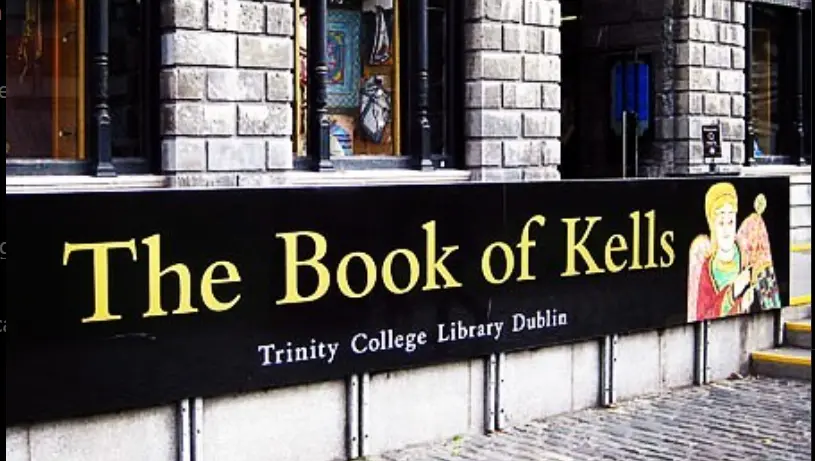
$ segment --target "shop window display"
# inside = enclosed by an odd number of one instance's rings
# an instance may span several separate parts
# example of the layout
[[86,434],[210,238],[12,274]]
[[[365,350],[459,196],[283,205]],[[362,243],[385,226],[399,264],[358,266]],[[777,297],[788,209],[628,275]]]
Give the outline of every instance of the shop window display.
[[796,109],[797,55],[795,10],[790,8],[763,6],[755,5],[754,10],[752,65],[750,77],[752,104],[752,117],[755,134],[753,142],[753,156],[757,162],[791,161],[797,154],[799,138],[796,123]]
[[83,158],[84,130],[81,129],[84,110],[84,36],[83,5],[81,0],[66,1],[48,0],[11,0],[6,3],[6,82],[7,88],[6,155],[13,158],[49,158],[61,160],[79,160]]
[[[330,133],[330,152],[332,156],[377,155],[399,155],[400,138],[399,43],[399,0],[334,0],[329,2],[327,22],[327,53],[328,73],[326,85],[328,110],[331,122]],[[297,63],[298,83],[296,90],[296,153],[301,156],[306,155],[306,108],[308,103],[307,84],[307,35],[308,17],[302,5],[298,5],[298,25],[296,38],[300,55]]]
[[[6,71],[7,93],[6,148],[7,160],[37,160],[82,161],[88,159],[87,147],[94,144],[87,136],[87,125],[93,123],[93,102],[92,56],[88,46],[90,34],[95,33],[96,22],[87,20],[89,0],[9,0],[6,4]],[[148,89],[153,83],[148,74],[148,47],[154,44],[147,34],[148,3],[143,0],[110,0],[108,30],[108,108],[111,121],[112,155],[119,158],[143,158],[147,150],[144,145],[148,124]]]

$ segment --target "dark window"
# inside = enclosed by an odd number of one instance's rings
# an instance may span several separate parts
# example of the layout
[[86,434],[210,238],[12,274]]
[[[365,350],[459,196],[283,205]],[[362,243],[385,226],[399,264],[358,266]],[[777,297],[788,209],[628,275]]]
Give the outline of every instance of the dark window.
[[[798,163],[801,141],[798,133],[798,83],[799,79],[798,58],[799,51],[798,46],[797,11],[791,8],[761,5],[755,5],[753,15],[752,42],[752,67],[750,71],[750,80],[752,100],[752,119],[755,132],[753,153],[756,163]],[[809,123],[805,123],[805,131],[810,131]],[[810,59],[806,50],[805,59]],[[805,81],[809,81],[808,75]]]
[[9,0],[6,4],[6,59],[7,113],[6,130],[7,174],[46,173],[89,173],[97,157],[94,124],[94,98],[97,86],[94,70],[94,51],[91,44],[105,29],[99,29],[90,9],[91,1],[109,1],[108,36],[109,55],[108,89],[111,124],[111,153],[118,173],[148,172],[148,156],[155,150],[150,143],[155,139],[154,119],[157,112],[157,75],[155,67],[160,49],[157,34],[153,33],[156,3],[140,0]]
[[[330,153],[332,160],[342,168],[368,168],[378,165],[389,167],[409,165],[412,153],[411,139],[412,115],[417,97],[412,76],[414,71],[412,30],[414,10],[409,0],[332,0],[328,2],[327,39],[328,70],[327,107],[331,122]],[[428,41],[430,45],[428,73],[429,93],[428,116],[431,128],[430,145],[432,160],[437,167],[452,166],[458,127],[450,109],[458,103],[456,89],[463,86],[463,79],[458,79],[459,86],[451,85],[460,67],[453,58],[460,55],[453,47],[452,35],[458,33],[456,21],[452,21],[450,1],[430,0],[428,7]],[[295,101],[295,157],[306,165],[307,105],[311,100],[307,92],[307,36],[308,18],[305,0],[301,0],[296,7],[299,15],[296,37],[298,52]]]

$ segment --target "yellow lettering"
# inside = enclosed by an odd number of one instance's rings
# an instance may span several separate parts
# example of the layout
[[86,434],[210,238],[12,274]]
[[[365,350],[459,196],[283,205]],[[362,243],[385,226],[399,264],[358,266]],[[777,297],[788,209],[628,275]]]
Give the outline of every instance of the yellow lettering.
[[627,264],[627,260],[623,260],[620,264],[616,264],[613,258],[613,253],[627,250],[628,246],[624,236],[619,234],[615,234],[610,237],[606,243],[605,250],[605,263],[606,267],[610,272],[615,273],[619,272],[625,268]]
[[588,224],[580,240],[576,243],[576,225],[582,218],[565,218],[561,220],[567,225],[567,253],[566,270],[560,275],[564,277],[580,275],[580,272],[576,270],[576,254],[579,253],[589,268],[584,274],[595,274],[604,273],[605,271],[597,265],[593,258],[585,246],[585,243],[591,232],[595,224],[601,220],[600,216],[584,218]]
[[[482,271],[485,280],[493,284],[501,284],[505,282],[509,279],[514,268],[514,256],[511,247],[503,242],[498,241],[491,244],[483,251],[481,263]],[[491,266],[491,259],[492,253],[496,248],[502,250],[506,265],[504,273],[500,278],[495,277],[494,273]]]
[[542,227],[545,225],[545,217],[539,215],[535,215],[527,221],[523,228],[520,241],[517,245],[517,248],[520,249],[520,274],[516,281],[528,281],[535,280],[535,276],[530,274],[529,261],[529,249],[535,247],[536,243],[534,240],[530,241],[529,233],[531,224],[535,223]]
[[[224,302],[220,301],[215,295],[213,291],[213,285],[231,283],[242,282],[237,267],[232,263],[228,261],[217,261],[209,266],[205,271],[202,277],[201,284],[201,296],[206,307],[211,310],[217,312],[222,312],[230,309],[239,302],[241,295],[237,293],[230,301]],[[225,278],[216,278],[214,274],[218,268],[223,268],[226,272]]]
[[178,314],[186,314],[198,312],[191,304],[191,278],[189,268],[182,263],[177,263],[162,269],[161,264],[160,234],[156,234],[142,240],[143,244],[148,247],[148,258],[149,304],[148,311],[142,315],[148,317],[163,316],[167,314],[161,303],[161,278],[171,273],[175,273],[178,279],[179,295],[179,304],[173,313]]
[[[285,278],[286,292],[284,298],[276,301],[277,305],[301,303],[315,301],[326,294],[330,285],[330,273],[326,266],[320,262],[327,253],[327,241],[320,233],[306,231],[275,234],[284,241],[285,249]],[[318,286],[310,296],[303,296],[299,293],[298,276],[298,270],[301,266],[313,268],[318,275]],[[315,251],[313,256],[304,260],[298,260],[297,240],[299,236],[313,240]]]
[[632,221],[632,241],[633,245],[632,250],[632,259],[630,267],[629,265],[629,270],[638,270],[642,269],[640,254],[640,231],[641,233],[640,214],[638,210],[629,215]]
[[65,242],[64,246],[62,266],[67,266],[71,254],[76,251],[92,251],[93,265],[94,309],[94,313],[91,317],[83,318],[82,323],[118,320],[122,316],[111,314],[109,310],[109,263],[108,252],[117,249],[126,249],[130,251],[133,261],[137,261],[137,253],[135,239],[126,241],[93,243],[83,244],[73,244]]
[[[391,292],[395,294],[400,295],[408,292],[414,288],[418,282],[420,275],[420,264],[416,255],[408,249],[397,249],[390,252],[383,261],[382,272],[382,277],[385,287]],[[395,258],[400,255],[407,259],[409,270],[409,280],[405,287],[399,288],[393,278],[392,268]]]
[[[376,264],[372,257],[363,252],[353,252],[344,256],[340,261],[337,268],[337,284],[342,294],[351,299],[361,298],[369,294],[376,284]],[[365,268],[365,285],[361,292],[354,292],[350,285],[348,278],[348,267],[351,261],[356,258],[361,260]]]
[[648,262],[645,267],[647,269],[657,268],[658,266],[655,261],[656,229],[656,215],[655,210],[651,210],[644,214],[648,222]]
[[[456,288],[462,286],[452,275],[444,264],[445,259],[455,251],[459,249],[459,246],[448,246],[442,248],[443,253],[441,257],[436,257],[436,221],[430,221],[422,225],[426,235],[426,279],[424,287],[421,289],[424,291],[434,290],[442,288]],[[437,272],[444,281],[444,287],[440,286],[436,280]]]
[[660,241],[661,247],[664,253],[664,257],[660,259],[660,267],[665,268],[672,266],[675,260],[675,253],[674,249],[672,245],[674,240],[674,231],[665,231],[661,236]]

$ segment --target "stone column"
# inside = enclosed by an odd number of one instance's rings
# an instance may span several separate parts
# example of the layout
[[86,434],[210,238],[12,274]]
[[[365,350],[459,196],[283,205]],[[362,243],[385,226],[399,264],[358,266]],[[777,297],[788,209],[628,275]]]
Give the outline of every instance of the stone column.
[[293,156],[293,120],[294,11],[290,0],[266,1],[231,0],[162,0],[162,26],[166,29],[162,36],[161,111],[161,146],[164,172],[172,176],[175,186],[226,186],[251,185],[264,172],[292,169]]
[[559,179],[560,149],[560,6],[558,1],[546,0],[467,0],[465,11],[466,19],[464,47],[465,61],[466,165],[473,171],[474,179],[482,181],[501,180],[530,181]]
[[661,96],[672,99],[672,104],[664,105],[657,120],[657,138],[664,148],[674,151],[669,173],[680,174],[706,173],[711,170],[704,164],[701,131],[702,125],[719,124],[721,128],[723,157],[717,162],[716,173],[738,173],[745,158],[745,26],[745,5],[742,1],[722,0],[676,0],[672,36],[666,37],[674,42],[675,58],[671,87]]

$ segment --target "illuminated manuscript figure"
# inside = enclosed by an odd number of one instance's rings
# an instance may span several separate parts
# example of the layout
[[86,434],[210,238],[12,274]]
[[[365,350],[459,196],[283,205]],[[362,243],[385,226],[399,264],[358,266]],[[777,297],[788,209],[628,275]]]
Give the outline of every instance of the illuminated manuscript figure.
[[738,197],[735,188],[731,183],[721,182],[710,187],[705,197],[705,212],[710,234],[698,236],[691,245],[690,252],[688,287],[688,317],[690,321],[705,320],[749,312],[756,301],[761,310],[781,307],[778,285],[774,272],[769,238],[765,223],[761,216],[767,206],[764,194],[758,195],[754,202],[754,212],[737,227]]

